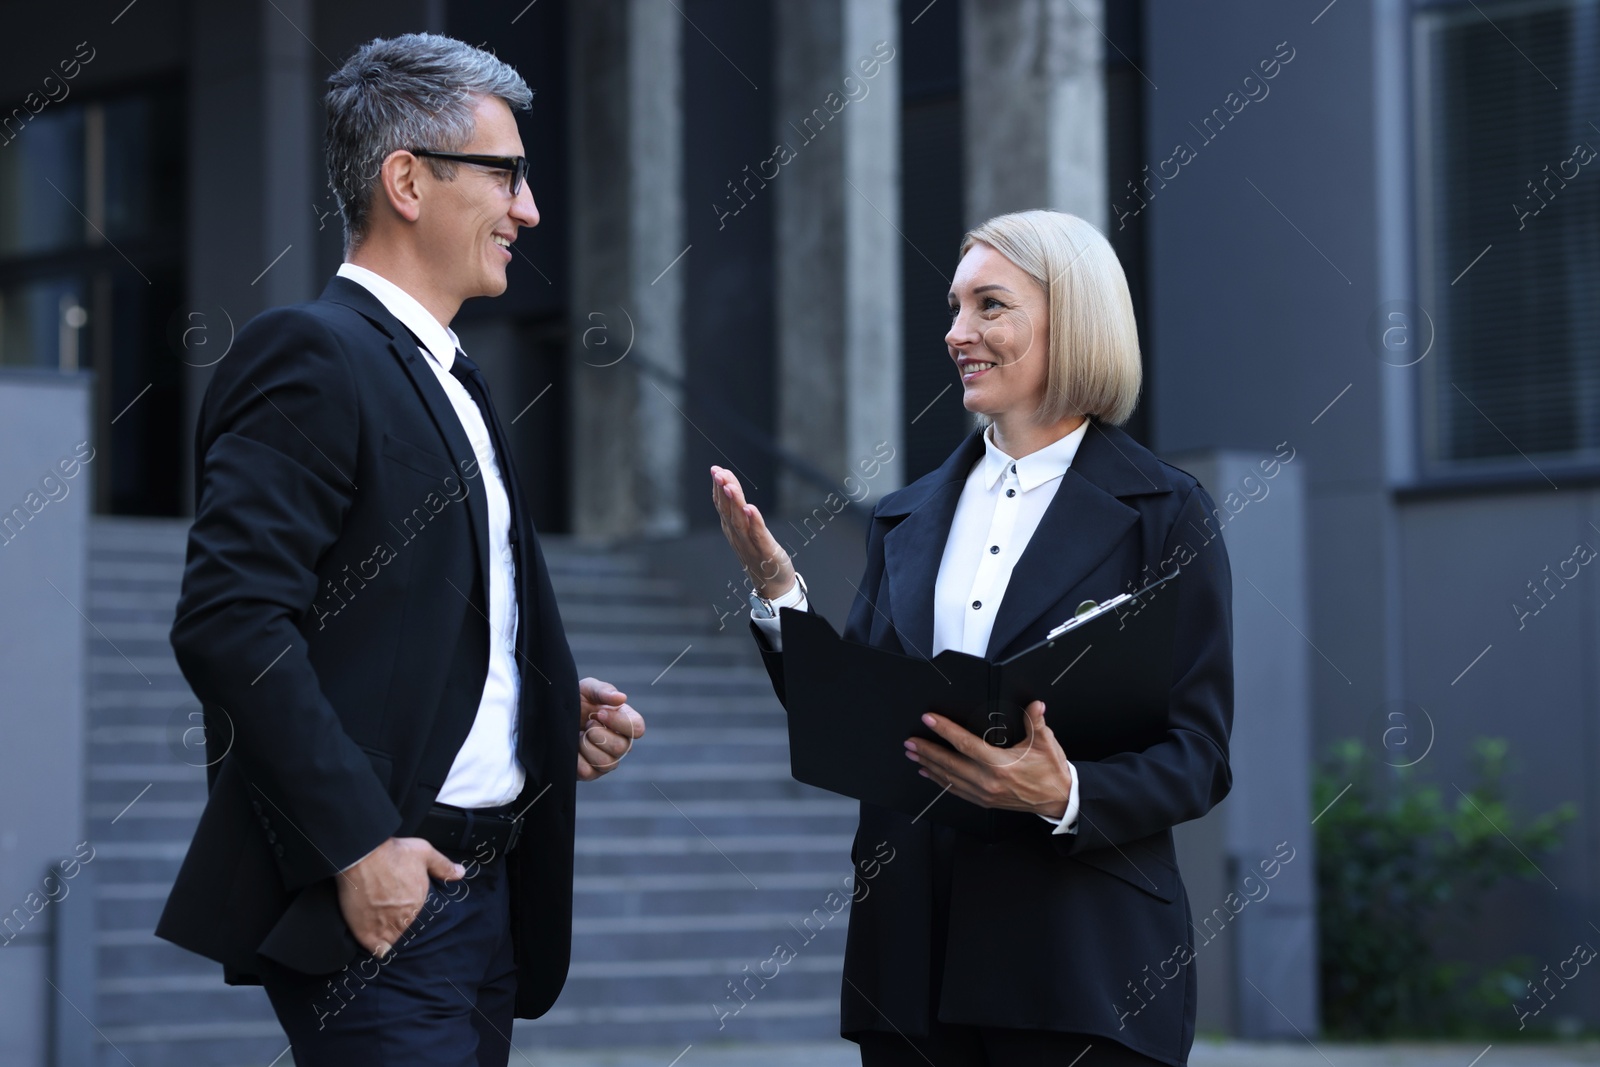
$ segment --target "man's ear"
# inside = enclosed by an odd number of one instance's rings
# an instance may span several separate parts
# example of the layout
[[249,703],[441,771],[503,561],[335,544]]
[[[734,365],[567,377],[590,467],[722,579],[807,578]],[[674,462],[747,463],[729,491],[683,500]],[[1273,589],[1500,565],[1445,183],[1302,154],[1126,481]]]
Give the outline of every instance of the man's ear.
[[420,171],[423,161],[405,150],[396,150],[384,159],[379,171],[380,185],[384,199],[392,211],[408,222],[416,222],[421,212],[422,191],[420,181]]

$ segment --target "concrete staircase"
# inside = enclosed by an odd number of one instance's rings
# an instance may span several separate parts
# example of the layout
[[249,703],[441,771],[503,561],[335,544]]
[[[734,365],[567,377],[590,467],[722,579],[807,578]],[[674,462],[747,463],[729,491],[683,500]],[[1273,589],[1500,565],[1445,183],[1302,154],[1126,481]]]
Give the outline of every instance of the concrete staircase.
[[[648,719],[649,735],[610,777],[580,786],[573,964],[565,993],[545,1019],[519,1022],[513,1036],[518,1049],[675,1046],[827,1039],[837,1034],[839,977],[847,913],[831,914],[847,890],[854,804],[790,780],[783,716],[742,623],[717,633],[711,595],[689,599],[675,583],[650,577],[635,554],[586,548],[551,538],[545,545],[579,672],[613,681]],[[185,525],[176,521],[96,519],[90,539],[88,837],[96,846],[96,1004],[90,1012],[101,1034],[99,1065],[288,1065],[287,1043],[260,988],[224,986],[219,967],[154,938],[151,933],[206,795],[197,705],[177,669],[167,639],[181,577]],[[772,958],[780,940],[795,952],[775,976]]]

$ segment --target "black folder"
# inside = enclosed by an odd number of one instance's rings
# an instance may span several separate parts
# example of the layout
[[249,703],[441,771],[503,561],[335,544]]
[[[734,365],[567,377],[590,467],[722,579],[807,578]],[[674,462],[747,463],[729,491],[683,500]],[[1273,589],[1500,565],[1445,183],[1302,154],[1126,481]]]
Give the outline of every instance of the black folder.
[[944,743],[920,721],[926,711],[945,716],[996,747],[1011,747],[1025,740],[1024,708],[1036,698],[1046,703],[1046,720],[1070,760],[1098,760],[1120,752],[1141,751],[1160,740],[1167,728],[1178,576],[1176,571],[1133,593],[1115,598],[1064,621],[1046,639],[999,663],[949,649],[932,658],[909,656],[842,639],[826,620],[813,612],[781,609],[782,645],[792,776],[803,783],[974,833],[989,834],[992,813],[950,794],[918,774],[918,765],[905,757],[904,741],[912,736]]

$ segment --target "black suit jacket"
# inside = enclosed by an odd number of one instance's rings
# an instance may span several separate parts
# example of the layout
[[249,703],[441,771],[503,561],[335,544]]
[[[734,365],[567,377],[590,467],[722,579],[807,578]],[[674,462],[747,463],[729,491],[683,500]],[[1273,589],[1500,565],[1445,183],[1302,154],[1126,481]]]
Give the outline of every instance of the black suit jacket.
[[[230,982],[255,981],[262,956],[309,974],[337,971],[364,954],[341,919],[333,876],[391,836],[413,833],[439,790],[475,716],[488,670],[488,519],[481,473],[458,417],[413,337],[364,286],[335,276],[316,302],[266,311],[244,327],[207,390],[197,430],[197,506],[171,641],[181,668],[206,713],[209,799],[155,933],[224,964]],[[576,674],[536,535],[527,523],[520,531],[518,755],[528,777],[518,805],[527,807],[523,842],[508,856],[518,971],[517,1016],[534,1017],[549,1009],[564,983],[569,961],[578,708]],[[520,493],[510,456],[497,457],[509,493]]]
[[[1193,1038],[1196,998],[1194,966],[1171,963],[1176,947],[1191,945],[1189,904],[1175,863],[1171,826],[1203,815],[1229,791],[1228,742],[1232,716],[1231,573],[1210,498],[1193,477],[1162,462],[1115,427],[1094,421],[1011,577],[993,626],[987,657],[1001,659],[1040,641],[1084,599],[1102,600],[1145,584],[1177,565],[1181,570],[1168,733],[1147,750],[1098,761],[1074,760],[1081,806],[1076,834],[1052,835],[1053,826],[1031,813],[993,812],[989,837],[958,833],[865,803],[852,852],[859,882],[848,930],[841,1030],[925,1033],[930,1019],[931,833],[953,834],[954,868],[942,990],[937,991],[938,1017],[949,1023],[1103,1034],[1165,1063],[1184,1064]],[[975,431],[938,470],[879,501],[869,530],[867,568],[843,633],[854,640],[912,656],[932,651],[935,581],[963,484],[985,449]],[[780,698],[783,694],[782,655],[762,648]],[[1072,758],[1070,734],[1062,729],[1062,744]]]

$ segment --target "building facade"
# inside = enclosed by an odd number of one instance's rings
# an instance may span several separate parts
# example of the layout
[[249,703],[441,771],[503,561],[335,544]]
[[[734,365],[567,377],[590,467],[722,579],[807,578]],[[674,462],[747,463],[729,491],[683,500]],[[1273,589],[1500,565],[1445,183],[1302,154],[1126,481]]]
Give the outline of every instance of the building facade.
[[[320,164],[324,78],[363,40],[425,28],[485,45],[522,71],[536,97],[520,124],[543,222],[519,241],[506,295],[466,306],[454,326],[493,384],[543,531],[601,543],[642,543],[721,604],[726,582],[704,472],[713,462],[738,470],[765,511],[784,518],[816,571],[847,576],[859,560],[859,511],[938,464],[971,427],[945,359],[946,290],[964,229],[1002,211],[1044,206],[1078,213],[1104,229],[1125,264],[1141,328],[1147,387],[1130,432],[1200,475],[1227,509],[1240,629],[1237,788],[1222,810],[1185,831],[1196,914],[1220,902],[1238,871],[1286,840],[1303,850],[1272,904],[1244,913],[1225,951],[1203,959],[1202,1026],[1261,1037],[1317,1025],[1309,769],[1338,738],[1358,737],[1449,783],[1462,781],[1476,737],[1506,736],[1515,759],[1510,798],[1528,811],[1576,803],[1563,850],[1492,901],[1496,919],[1451,945],[1463,959],[1558,958],[1586,933],[1600,889],[1600,800],[1587,772],[1600,754],[1600,585],[1583,573],[1600,543],[1600,341],[1592,327],[1600,255],[1599,5],[1591,0],[1220,0],[1200,6],[1168,0],[678,0],[111,1],[68,11],[7,2],[0,55],[0,381],[0,418],[21,428],[42,380],[75,382],[97,514],[180,518],[193,509],[193,423],[208,376],[243,322],[267,307],[314,298],[341,258],[340,222]],[[64,843],[17,828],[39,781],[20,754],[2,823],[13,823],[1,889],[20,900]],[[71,702],[15,644],[10,660],[24,694]],[[0,455],[5,500],[30,491],[37,455]],[[1286,477],[1269,485],[1250,475],[1258,457],[1275,457]],[[1594,1000],[1569,999],[1560,1010],[1595,1025]],[[63,427],[43,452],[69,454],[79,438]],[[837,583],[818,600],[841,614],[850,593]]]

